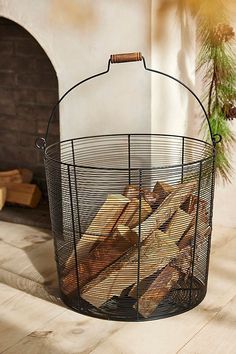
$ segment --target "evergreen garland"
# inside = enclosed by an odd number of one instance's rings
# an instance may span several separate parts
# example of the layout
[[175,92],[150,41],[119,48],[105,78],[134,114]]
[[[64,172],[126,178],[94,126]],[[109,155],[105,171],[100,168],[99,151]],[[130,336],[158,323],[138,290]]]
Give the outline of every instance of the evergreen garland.
[[[208,114],[213,134],[220,134],[222,137],[222,141],[216,145],[216,167],[217,175],[220,175],[224,181],[230,181],[232,167],[230,161],[230,151],[235,138],[231,128],[230,121],[236,117],[236,57],[232,47],[235,36],[233,28],[230,25],[227,13],[221,0],[202,0],[198,12],[198,31],[200,43],[200,50],[198,58],[198,70],[204,73],[203,76],[205,91],[203,99],[206,102]],[[210,141],[210,137],[206,123],[204,121],[203,127],[207,140]]]

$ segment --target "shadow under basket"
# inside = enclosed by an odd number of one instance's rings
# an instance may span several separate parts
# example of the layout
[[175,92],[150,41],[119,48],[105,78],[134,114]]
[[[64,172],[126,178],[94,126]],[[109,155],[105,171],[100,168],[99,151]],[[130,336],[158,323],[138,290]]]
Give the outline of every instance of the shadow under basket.
[[[77,312],[99,318],[122,321],[142,321],[163,318],[179,314],[191,309],[201,302],[206,294],[212,224],[212,214],[214,187],[215,138],[210,130],[213,145],[191,137],[157,134],[122,134],[88,137],[73,139],[46,146],[47,135],[36,142],[43,149],[47,180],[50,210],[61,296],[65,304]],[[108,68],[102,75],[109,71],[111,63],[126,61],[143,60],[145,69],[156,72],[147,68],[143,57],[139,53],[121,57],[112,56],[108,64]],[[197,99],[204,111],[209,122],[207,115],[199,99]],[[62,98],[69,94],[70,89]]]

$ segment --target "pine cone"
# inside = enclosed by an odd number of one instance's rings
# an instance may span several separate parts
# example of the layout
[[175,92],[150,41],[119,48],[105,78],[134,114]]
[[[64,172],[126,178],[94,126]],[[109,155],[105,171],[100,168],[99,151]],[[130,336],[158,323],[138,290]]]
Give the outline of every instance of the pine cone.
[[215,44],[219,44],[228,42],[234,38],[235,37],[235,33],[233,27],[226,23],[219,23],[219,24],[215,26],[212,32],[212,39],[214,43]]
[[236,119],[236,106],[232,104],[230,105],[225,105],[223,109],[224,111],[226,120],[231,120]]

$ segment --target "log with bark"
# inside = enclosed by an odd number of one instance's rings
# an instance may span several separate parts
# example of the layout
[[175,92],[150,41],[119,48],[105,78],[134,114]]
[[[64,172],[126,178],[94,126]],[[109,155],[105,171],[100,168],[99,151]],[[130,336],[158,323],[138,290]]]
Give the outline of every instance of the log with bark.
[[1,185],[9,183],[32,183],[33,173],[31,170],[24,168],[19,168],[21,169],[17,169],[6,171],[0,171],[0,183]]
[[179,251],[178,247],[173,242],[169,242],[164,233],[159,230],[154,230],[152,234],[143,241],[139,251],[138,252],[138,247],[133,247],[123,256],[117,261],[105,269],[93,280],[83,287],[81,297],[96,307],[99,307],[113,296],[119,296],[122,292],[125,289],[137,281],[138,267],[138,259],[141,259],[141,263],[139,275],[139,281],[149,276],[157,270],[162,268],[178,255]]
[[[165,233],[165,237],[169,242],[169,244],[173,244],[176,245],[183,236],[188,231],[192,224],[194,219],[194,216],[188,214],[179,208],[173,216],[168,225],[168,227]],[[129,295],[133,297],[137,292],[137,284],[135,284],[132,288]],[[179,247],[180,251],[182,248]],[[155,272],[158,270],[157,268]],[[145,285],[144,283],[144,287],[145,289]],[[177,256],[180,257],[180,255]]]
[[17,169],[13,169],[15,170],[4,171],[0,171],[0,184],[3,185],[4,185],[8,183],[22,183],[23,181],[22,176],[19,170]]
[[[120,224],[125,225],[132,229],[136,227],[139,223],[139,221],[142,222],[147,219],[147,217],[151,214],[152,210],[151,206],[146,202],[144,198],[143,199],[142,197],[140,202],[138,198],[133,198],[127,206],[121,215],[116,224],[115,227]],[[140,215],[139,214],[139,204],[141,203],[140,207],[141,211]]]
[[[156,309],[161,302],[167,296],[170,291],[177,283],[181,275],[181,274],[185,274],[186,278],[191,275],[191,268],[193,260],[192,257],[192,247],[190,244],[194,236],[194,227],[191,227],[187,233],[186,232],[179,244],[180,253],[176,258],[165,267],[146,289],[139,298],[138,304],[137,306],[137,302],[134,306],[136,308],[143,317],[148,318]],[[208,241],[211,231],[210,226],[207,226],[204,231],[201,233],[196,246],[195,259],[200,255],[202,246],[204,242]],[[130,297],[136,298],[137,293],[136,288],[132,288],[129,294]],[[145,284],[141,287],[145,289]]]
[[[138,240],[137,234],[128,227],[123,225],[118,225],[114,232],[112,236],[105,239],[104,242],[100,242],[97,247],[92,250],[87,258],[78,263],[79,281],[79,286],[82,287],[98,275],[100,272],[111,264],[124,254],[129,248],[137,244]],[[62,281],[62,288],[64,293],[67,294],[71,293],[76,290],[77,285],[76,280],[75,259],[73,266],[68,274],[64,278]]]
[[37,206],[39,201],[41,197],[41,193],[38,188],[34,185],[28,185],[32,182],[33,174],[31,170],[23,168],[24,169],[17,169],[6,171],[0,171],[0,189],[1,187],[0,206],[1,206],[0,211],[3,207],[5,202],[22,205],[24,206],[28,206],[33,208]]
[[[76,247],[78,262],[82,261],[87,256],[89,256],[90,251],[98,245],[109,237],[112,231],[117,229],[120,225],[124,225],[131,229],[138,225],[139,221],[139,199],[135,198],[131,199],[131,200],[121,195],[109,195],[106,201],[96,215],[86,232],[79,241]],[[141,202],[141,222],[145,220],[149,216],[152,211],[152,209],[146,201],[142,197]],[[74,251],[65,263],[65,274],[72,269],[74,265]],[[97,235],[88,235],[97,229]]]
[[[142,224],[142,237],[143,239],[149,235],[153,231],[159,228],[167,222],[186,200],[196,187],[196,182],[189,182],[191,183],[181,184],[176,188],[169,194],[167,196],[160,205]],[[134,231],[138,232],[138,227],[136,227]]]
[[[76,246],[76,250],[78,261],[82,261],[86,257],[90,251],[97,243],[105,240],[111,234],[113,229],[117,222],[121,214],[127,205],[131,200],[120,194],[109,194],[97,213],[89,226],[86,231],[81,237],[79,241]],[[70,271],[74,264],[75,253],[74,250],[69,257],[65,264],[65,272]]]
[[178,188],[178,186],[174,186],[168,183],[164,182],[157,181],[153,189],[153,192],[159,195],[159,198],[163,200],[162,201],[166,198],[167,195],[173,192],[176,187]]
[[134,185],[130,185],[126,186],[126,187],[123,194],[129,199],[138,198],[140,193],[144,199],[152,208],[154,210],[159,206],[169,193],[170,194],[174,189],[175,188],[171,186],[166,183],[164,184],[163,182],[163,189],[162,187],[162,183],[160,183],[155,185],[154,190],[156,187],[156,192],[154,191],[149,191],[148,189],[144,188],[138,189],[140,188]]
[[33,178],[33,172],[29,169],[24,168],[20,168],[19,170],[22,180],[23,183],[31,183]]
[[26,206],[32,208],[36,208],[41,198],[41,192],[37,186],[38,185],[23,183],[6,183],[5,186],[7,190],[6,201],[10,203],[17,204],[22,206]]

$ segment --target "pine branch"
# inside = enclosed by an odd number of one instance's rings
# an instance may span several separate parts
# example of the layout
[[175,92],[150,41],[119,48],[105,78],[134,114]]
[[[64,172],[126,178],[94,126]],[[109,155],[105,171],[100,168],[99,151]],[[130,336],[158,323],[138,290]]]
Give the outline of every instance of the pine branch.
[[[205,90],[203,97],[206,104],[211,127],[213,134],[220,134],[223,141],[216,146],[217,153],[216,162],[217,175],[221,176],[224,181],[229,181],[232,170],[230,154],[230,149],[235,138],[228,120],[231,113],[234,112],[234,106],[236,102],[236,58],[231,45],[234,34],[233,28],[229,26],[227,13],[221,0],[202,0],[198,13],[198,34],[201,46],[198,58],[198,63],[197,70],[204,73],[203,77]],[[203,128],[210,142],[210,137],[207,131],[207,126],[204,122]]]

